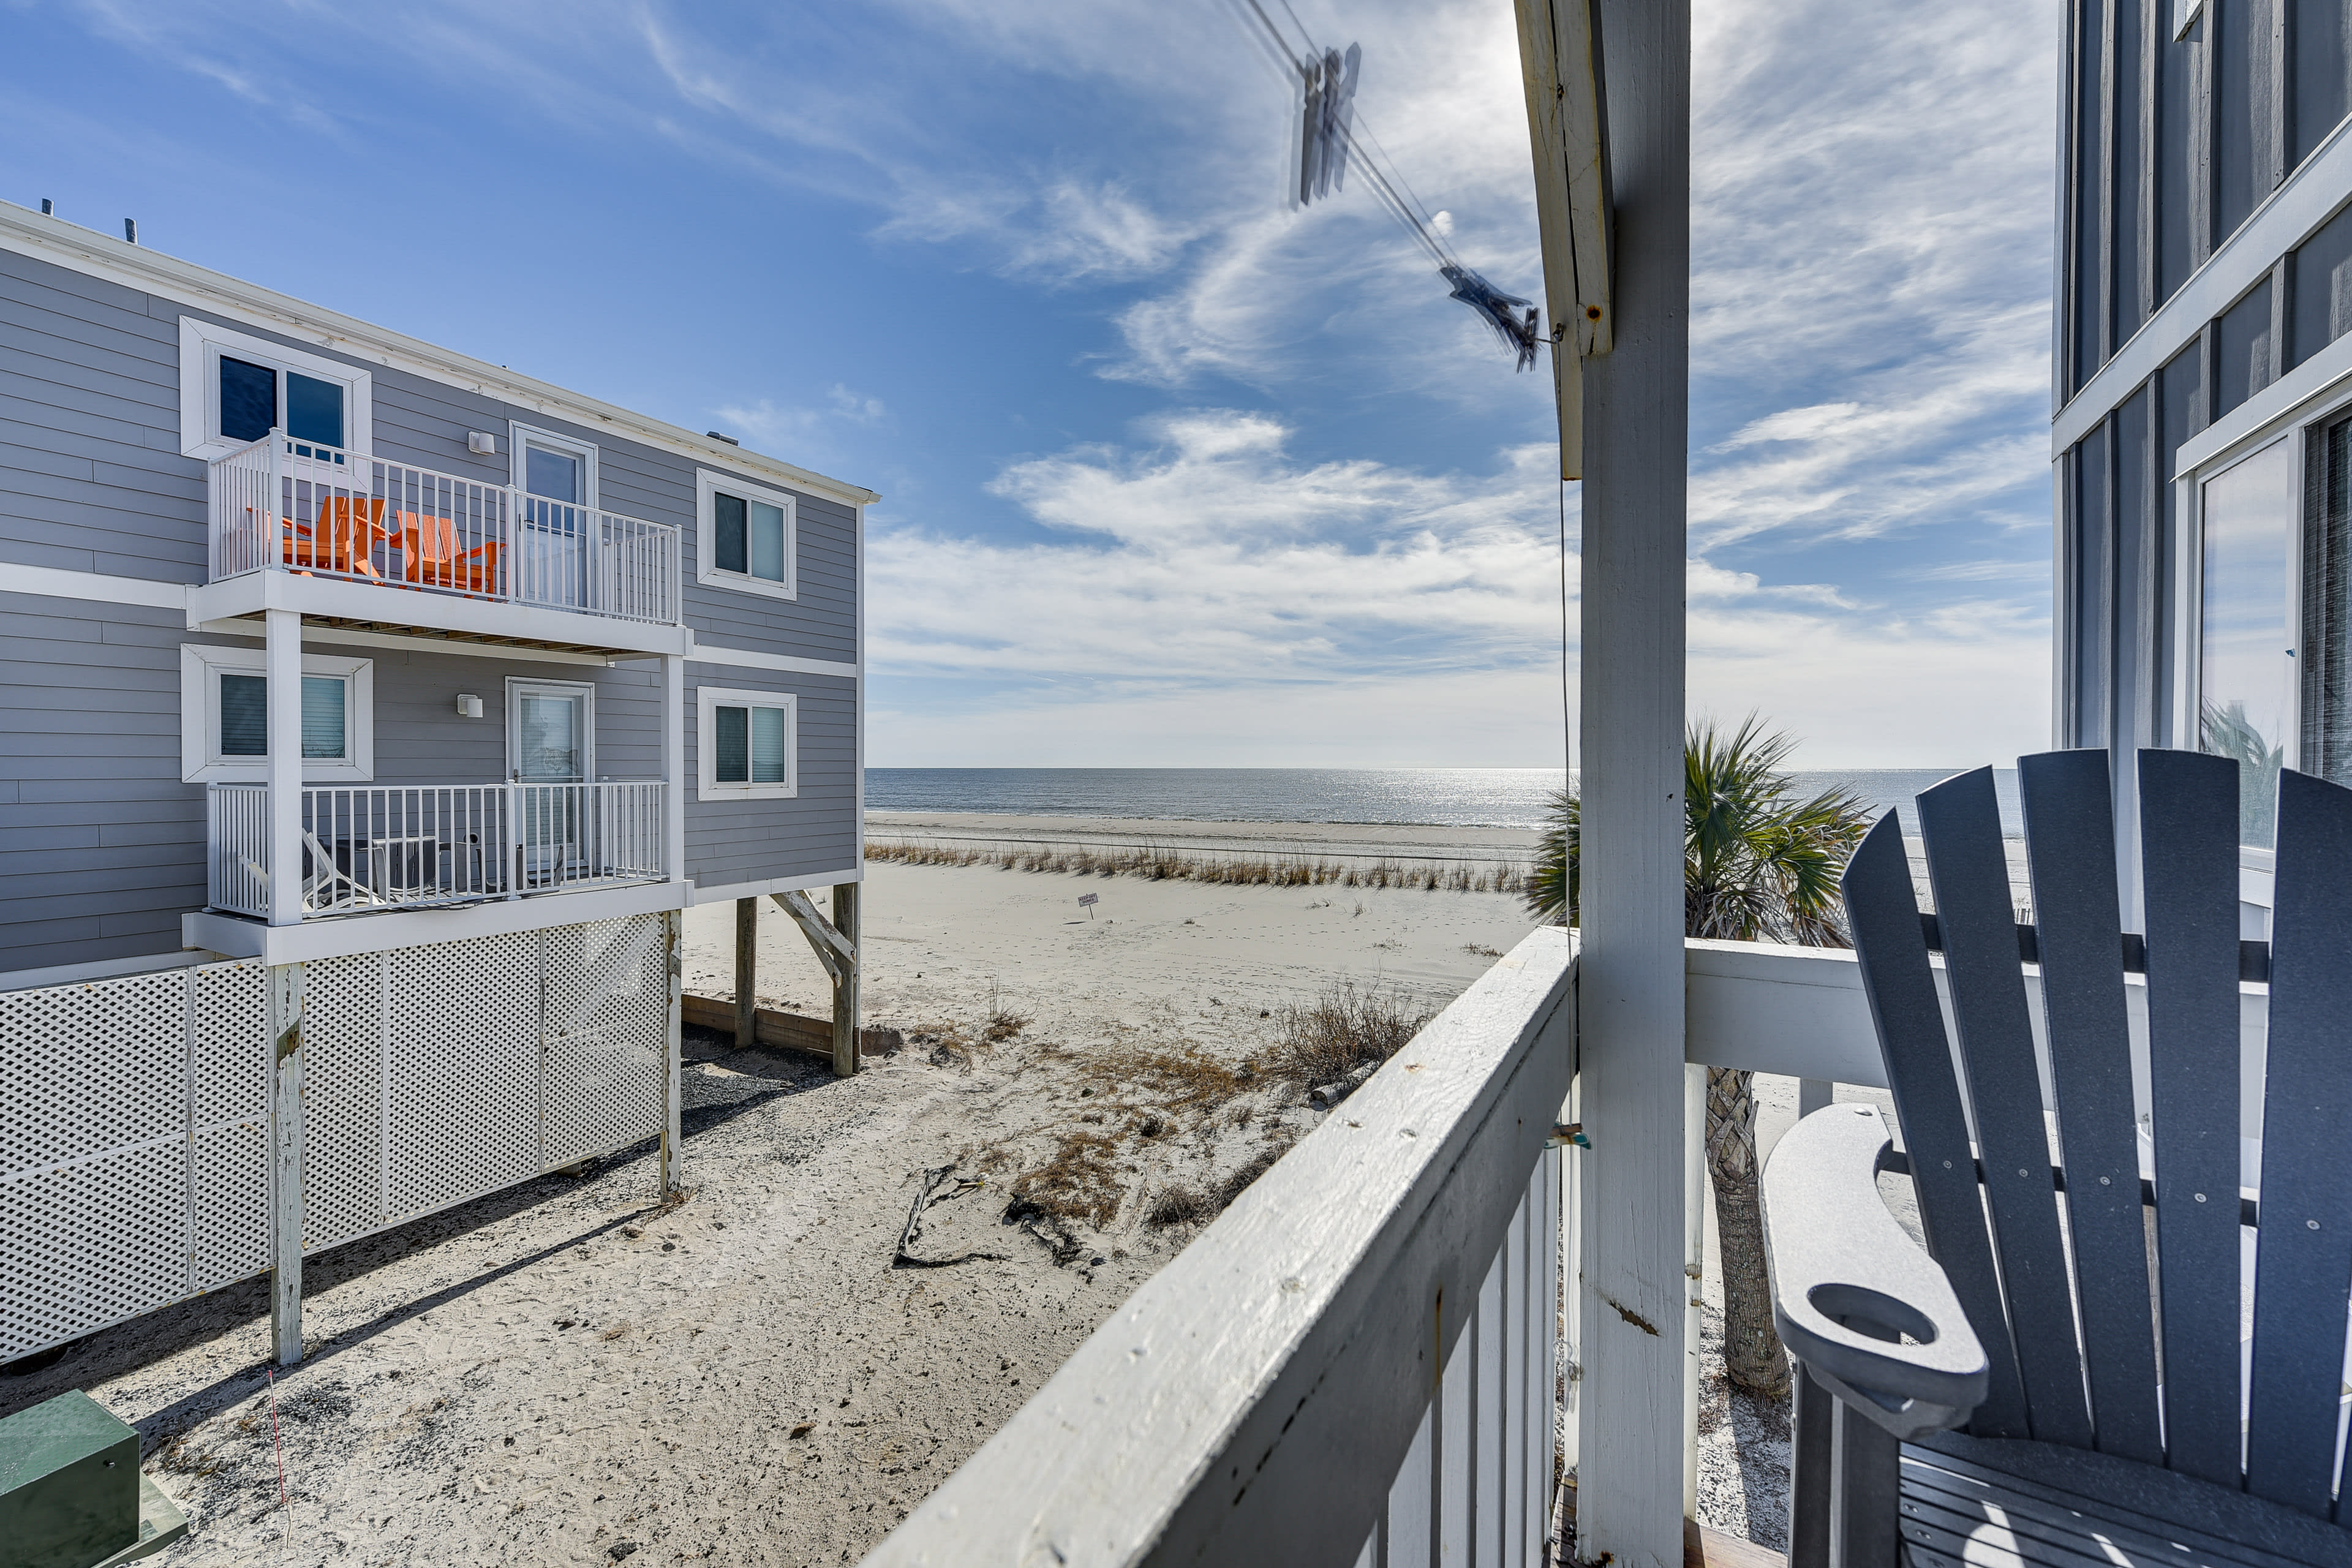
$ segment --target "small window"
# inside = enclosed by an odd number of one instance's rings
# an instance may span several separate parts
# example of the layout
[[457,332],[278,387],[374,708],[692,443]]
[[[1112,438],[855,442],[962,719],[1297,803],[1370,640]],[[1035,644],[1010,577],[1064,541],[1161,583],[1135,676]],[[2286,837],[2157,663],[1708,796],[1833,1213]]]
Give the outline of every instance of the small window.
[[[257,675],[221,673],[219,754],[224,758],[267,758],[267,678]],[[348,680],[342,677],[304,675],[301,700],[302,752],[305,758],[347,761],[348,715]]]
[[205,458],[217,458],[263,437],[273,428],[284,430],[298,456],[341,461],[346,453],[367,451],[372,378],[368,372],[185,316],[182,320],[182,443],[185,455]]
[[698,693],[701,797],[706,798],[738,797],[785,797],[796,795],[796,695],[702,688]]
[[[190,782],[265,782],[268,769],[268,685],[261,649],[183,645],[183,775]],[[300,702],[305,782],[373,779],[372,660],[305,654]]]
[[698,475],[699,522],[697,578],[702,583],[783,597],[795,597],[796,497],[706,471]]

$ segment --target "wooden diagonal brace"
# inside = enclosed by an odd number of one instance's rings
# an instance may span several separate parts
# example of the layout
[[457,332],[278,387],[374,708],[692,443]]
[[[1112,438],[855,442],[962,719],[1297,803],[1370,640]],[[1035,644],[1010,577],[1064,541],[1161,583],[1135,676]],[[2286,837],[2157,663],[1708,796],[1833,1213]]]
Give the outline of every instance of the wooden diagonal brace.
[[853,973],[858,958],[854,945],[820,914],[803,891],[794,890],[772,894],[776,904],[787,912],[802,931],[835,986],[845,984]]

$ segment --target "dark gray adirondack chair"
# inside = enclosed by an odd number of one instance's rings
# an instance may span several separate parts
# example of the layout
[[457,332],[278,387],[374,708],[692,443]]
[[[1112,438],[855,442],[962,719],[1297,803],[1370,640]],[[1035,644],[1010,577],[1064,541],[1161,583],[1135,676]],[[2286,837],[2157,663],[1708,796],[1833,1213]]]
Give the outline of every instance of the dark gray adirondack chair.
[[[2338,1461],[2338,1422],[2352,1277],[2352,792],[2294,772],[2280,775],[2273,939],[2268,949],[2239,940],[2238,765],[2227,759],[2158,750],[2137,755],[2147,932],[2121,931],[2106,752],[2075,750],[2020,759],[2034,925],[2015,921],[1990,769],[1955,776],[1918,797],[1936,913],[1919,911],[1898,826],[1891,813],[1867,837],[1844,876],[1844,894],[1906,1148],[1895,1154],[1875,1109],[1838,1104],[1809,1115],[1777,1145],[1762,1182],[1779,1331],[1799,1363],[1791,1568],[2024,1563],[2070,1568],[2147,1564],[2352,1564],[2352,1469]],[[2269,982],[2259,1195],[2240,1197],[2241,977]],[[2147,985],[2147,1079],[2154,1180],[2144,1183],[2126,1008],[2129,971]],[[1879,1170],[1908,1170],[1931,1261],[1895,1224],[1875,1188]],[[2241,1380],[2241,1226],[2257,1231],[2250,1377]],[[2038,1061],[2022,963],[2041,966],[2047,1073]],[[1941,947],[1958,1040],[1948,1039],[1929,943]]]

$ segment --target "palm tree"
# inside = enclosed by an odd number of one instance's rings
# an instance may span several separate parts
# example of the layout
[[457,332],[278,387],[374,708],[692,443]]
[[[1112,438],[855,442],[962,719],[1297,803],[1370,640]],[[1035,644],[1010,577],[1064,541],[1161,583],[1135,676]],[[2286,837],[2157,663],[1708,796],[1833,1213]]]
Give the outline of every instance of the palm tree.
[[[1781,768],[1797,742],[1750,715],[1727,734],[1710,720],[1690,725],[1685,744],[1685,931],[1694,937],[1842,947],[1850,946],[1842,920],[1837,879],[1873,820],[1861,798],[1838,789],[1799,799]],[[1708,1071],[1706,1146],[1724,1269],[1727,1372],[1734,1384],[1756,1393],[1783,1395],[1790,1385],[1787,1360],[1773,1328],[1763,1248],[1751,1073],[1711,1067]],[[1532,913],[1574,923],[1579,901],[1580,798],[1565,790],[1552,799],[1556,823],[1543,835],[1526,900]]]

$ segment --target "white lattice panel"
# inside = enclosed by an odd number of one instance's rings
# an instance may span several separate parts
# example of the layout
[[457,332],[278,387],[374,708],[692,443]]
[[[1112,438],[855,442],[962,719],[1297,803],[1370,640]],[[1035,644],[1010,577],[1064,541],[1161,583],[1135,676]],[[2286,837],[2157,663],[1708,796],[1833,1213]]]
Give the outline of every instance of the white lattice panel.
[[390,1131],[389,1212],[397,1218],[429,1212],[533,1176],[539,1173],[541,981],[537,931],[399,950],[385,955]]
[[0,997],[0,1361],[58,1342],[189,1294],[187,982],[179,972],[11,993]]
[[267,968],[256,961],[204,966],[188,972],[189,1101],[193,1127],[190,1204],[192,1214],[192,1290],[207,1290],[250,1277],[268,1267],[268,1098],[270,1062],[266,996]]
[[646,915],[553,930],[545,933],[546,1030],[544,1167],[553,1169],[630,1145],[656,1133],[660,1125],[662,1078],[667,1059],[669,981],[661,916]]
[[384,1114],[385,972],[391,954],[365,953],[306,964],[304,977],[304,1118],[303,1248],[313,1252],[380,1228],[388,1222],[383,1188]]

